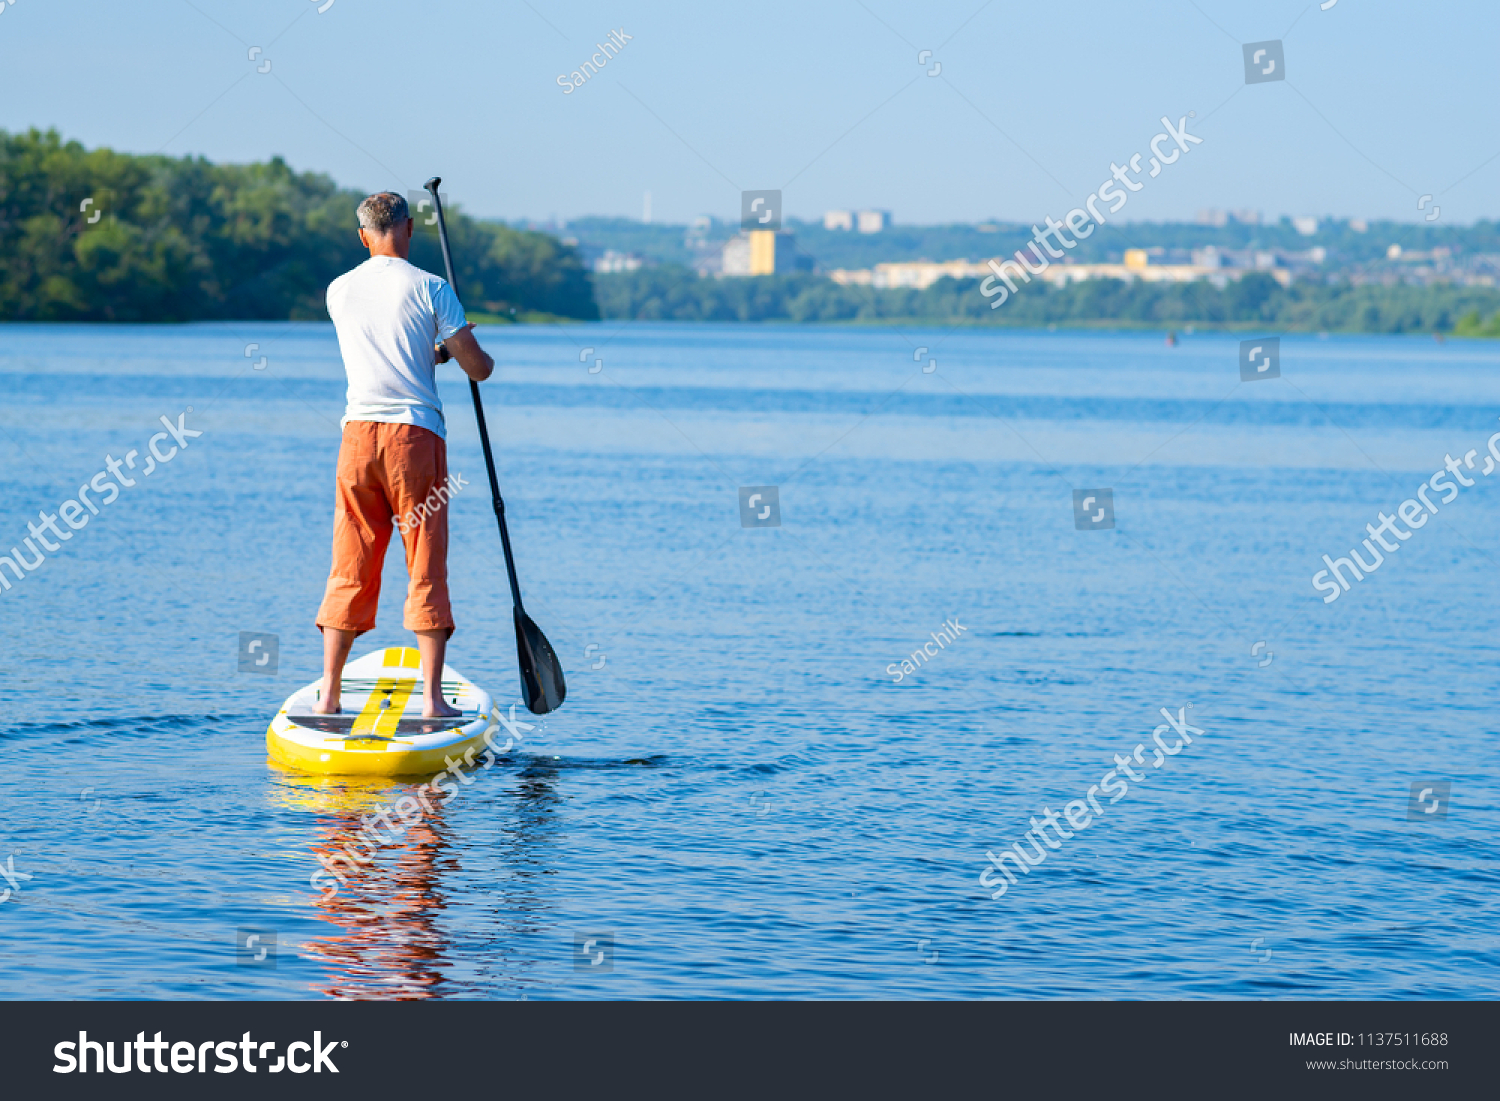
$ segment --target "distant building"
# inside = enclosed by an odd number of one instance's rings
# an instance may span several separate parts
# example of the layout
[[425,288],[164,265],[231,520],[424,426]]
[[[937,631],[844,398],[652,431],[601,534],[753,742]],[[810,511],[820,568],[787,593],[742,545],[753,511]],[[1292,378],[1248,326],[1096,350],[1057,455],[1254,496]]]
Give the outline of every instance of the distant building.
[[643,258],[636,254],[623,253],[607,248],[593,263],[593,270],[597,273],[615,273],[635,271],[643,266]]
[[824,213],[823,224],[826,230],[852,231],[857,229],[861,233],[871,234],[881,232],[892,224],[890,211],[880,210],[862,210],[857,212],[846,210],[831,210]]
[[750,265],[750,241],[747,234],[742,233],[727,241],[722,248],[719,273],[725,276],[747,276],[751,274]]
[[[1154,282],[1189,282],[1204,280],[1222,287],[1254,270],[1264,271],[1282,285],[1289,285],[1296,273],[1326,260],[1326,249],[1316,248],[1300,253],[1221,249],[1213,247],[1191,251],[1192,263],[1155,263],[1152,258],[1166,253],[1162,247],[1126,249],[1121,263],[1053,263],[1034,278],[1058,286],[1094,279]],[[1012,279],[1022,280],[1017,265],[1011,257],[1000,257],[979,264],[968,260],[880,263],[869,269],[837,269],[828,274],[835,283],[873,287],[926,289],[942,279],[981,280],[996,274],[992,265],[1011,261],[1007,269]]]
[[751,230],[749,234],[749,275],[769,275],[790,269],[790,259],[795,253],[794,239],[791,234],[772,230]]
[[1292,225],[1298,233],[1304,236],[1312,236],[1317,233],[1319,222],[1318,218],[1314,216],[1296,216],[1291,219]]
[[1227,211],[1216,209],[1204,209],[1197,212],[1196,219],[1198,224],[1222,227],[1233,221],[1241,224],[1258,225],[1261,221],[1261,215],[1259,211],[1250,209],[1243,209],[1235,211]]
[[1287,269],[1297,272],[1325,263],[1328,253],[1325,247],[1319,246],[1303,251],[1252,249],[1240,250],[1209,246],[1189,251],[1192,266],[1213,270],[1223,269],[1268,271],[1278,278],[1277,272]]
[[[1229,267],[1221,265],[1225,255],[1218,250],[1201,249],[1205,260],[1212,259],[1215,264],[1197,263],[1199,252],[1194,252],[1195,263],[1189,264],[1151,264],[1149,252],[1143,249],[1126,250],[1123,264],[1053,264],[1037,277],[1056,286],[1102,278],[1116,279],[1128,282],[1139,280],[1145,282],[1191,282],[1205,280],[1221,288],[1231,281],[1236,281],[1251,269],[1247,267]],[[1257,269],[1265,271],[1285,287],[1292,281],[1292,272],[1287,268],[1275,266],[1277,258],[1274,253],[1256,253]]]
[[740,234],[726,242],[721,253],[720,274],[724,276],[751,276],[777,274],[811,270],[813,265],[811,258],[800,255],[796,250],[794,234],[789,231],[753,230]]
[[992,273],[986,265],[965,260],[943,262],[924,261],[881,263],[870,269],[839,269],[830,273],[831,280],[846,285],[864,285],[880,288],[906,287],[924,290],[943,278],[968,279],[982,278]]

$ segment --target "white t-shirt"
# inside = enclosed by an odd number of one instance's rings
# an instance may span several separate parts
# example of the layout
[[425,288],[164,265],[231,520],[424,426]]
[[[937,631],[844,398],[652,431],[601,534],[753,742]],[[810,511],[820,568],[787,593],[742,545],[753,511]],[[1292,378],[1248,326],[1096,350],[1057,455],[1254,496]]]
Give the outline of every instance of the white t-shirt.
[[352,421],[414,424],[446,438],[444,420],[435,382],[434,344],[457,333],[467,322],[462,307],[448,282],[396,257],[373,256],[358,267],[334,280],[327,290],[327,306],[335,327],[348,377],[347,408],[340,427]]

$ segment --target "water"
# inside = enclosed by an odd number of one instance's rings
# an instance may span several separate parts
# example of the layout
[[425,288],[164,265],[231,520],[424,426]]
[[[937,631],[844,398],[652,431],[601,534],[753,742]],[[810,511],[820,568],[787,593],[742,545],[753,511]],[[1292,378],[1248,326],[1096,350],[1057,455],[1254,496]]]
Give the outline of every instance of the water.
[[[303,778],[267,764],[263,729],[282,699],[319,672],[314,615],[326,576],[342,373],[329,326],[251,323],[219,327],[0,327],[0,549],[26,537],[25,525],[180,414],[203,435],[123,494],[0,599],[4,643],[0,858],[31,877],[0,908],[6,995],[31,998],[1176,997],[1495,998],[1499,973],[1495,861],[1496,479],[1480,476],[1370,577],[1325,606],[1310,577],[1453,456],[1484,449],[1500,414],[1500,348],[1397,338],[1284,338],[1281,380],[1238,383],[1236,337],[1193,334],[1171,349],[1157,335],[657,325],[481,330],[504,366],[486,390],[528,608],[553,640],[571,680],[567,706],[330,899],[308,885],[318,859],[412,785]],[[471,484],[453,505],[454,666],[508,700],[517,682],[506,584],[466,392],[445,367],[451,467]],[[1145,779],[995,901],[978,883],[987,852],[1021,841],[1032,817],[1078,799],[1143,742]],[[410,641],[399,628],[400,554],[391,554],[380,626],[355,651]],[[739,486],[779,486],[780,527],[741,527]],[[1152,769],[1151,731],[1188,704],[1194,743]],[[239,631],[279,636],[276,676],[237,672]],[[1114,529],[1075,530],[1073,489],[1113,489]],[[953,617],[965,630],[899,685],[887,672]],[[1413,783],[1452,785],[1441,814],[1407,819]],[[276,968],[237,963],[238,929],[277,944]]]

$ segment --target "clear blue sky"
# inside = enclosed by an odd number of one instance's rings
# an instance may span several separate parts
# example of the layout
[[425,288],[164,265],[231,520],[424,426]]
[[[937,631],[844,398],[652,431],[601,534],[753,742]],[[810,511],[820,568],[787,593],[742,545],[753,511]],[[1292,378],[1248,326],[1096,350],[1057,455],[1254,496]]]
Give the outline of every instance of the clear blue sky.
[[[784,188],[787,213],[810,218],[831,207],[885,207],[903,222],[1059,217],[1160,130],[1159,117],[1187,115],[1205,143],[1133,197],[1125,213],[1136,219],[1189,219],[1202,207],[1418,220],[1418,196],[1433,193],[1447,223],[1500,214],[1500,126],[1496,125],[1500,7],[1494,0],[1433,3],[1339,0],[1328,11],[1307,0],[816,0],[739,3],[510,0],[332,0],[204,0],[15,0],[0,16],[0,128],[52,127],[88,145],[244,162],[276,155],[357,188],[413,188],[441,173],[452,197],[480,216],[562,218],[592,213],[640,216],[644,191],[652,192],[654,220],[683,221],[702,213],[737,219],[740,189]],[[1287,81],[1245,86],[1240,42],[1284,39]],[[632,39],[595,79],[565,96],[555,78],[578,67],[618,27]],[[936,51],[919,67],[917,50]]]

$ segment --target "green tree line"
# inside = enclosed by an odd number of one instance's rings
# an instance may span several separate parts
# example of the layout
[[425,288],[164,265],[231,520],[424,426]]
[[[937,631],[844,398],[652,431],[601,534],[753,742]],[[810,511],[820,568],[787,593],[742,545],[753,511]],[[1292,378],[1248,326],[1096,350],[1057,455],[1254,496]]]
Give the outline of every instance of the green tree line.
[[665,266],[594,277],[602,317],[647,320],[837,322],[915,321],[1029,326],[1097,323],[1176,328],[1191,324],[1209,327],[1272,326],[1287,331],[1327,331],[1392,333],[1457,332],[1461,335],[1500,335],[1500,290],[1485,287],[1352,284],[1299,281],[1285,287],[1265,273],[1251,273],[1220,288],[1208,282],[1157,283],[1091,280],[1060,287],[1033,282],[996,310],[979,292],[979,281],[944,279],[925,289],[845,286],[812,274],[731,278],[700,277],[688,269]]
[[[36,321],[173,322],[212,319],[311,319],[327,317],[324,296],[327,284],[367,256],[357,240],[355,209],[364,194],[339,187],[325,175],[295,172],[278,157],[265,164],[219,165],[198,157],[134,156],[63,141],[55,131],[0,135],[0,319]],[[544,234],[477,220],[445,207],[460,291],[470,311],[517,318],[539,314],[582,319],[598,318],[589,274],[575,250]],[[413,243],[411,262],[439,275],[444,271],[435,231],[422,227]]]
[[[216,319],[312,319],[325,317],[326,284],[364,258],[355,233],[355,207],[363,196],[318,173],[296,173],[280,159],[250,165],[216,165],[202,158],[129,155],[64,141],[54,132],[0,133],[0,320],[158,322]],[[451,208],[449,226],[461,292],[472,313],[510,318],[829,322],[919,321],[1022,325],[1101,323],[1146,326],[1273,326],[1290,331],[1447,332],[1473,336],[1500,336],[1500,291],[1482,287],[1299,281],[1286,288],[1260,273],[1223,286],[1097,280],[1060,287],[1031,283],[993,312],[973,281],[944,280],[924,290],[842,286],[814,274],[716,279],[671,265],[591,278],[575,249],[548,235],[475,219]],[[412,261],[429,271],[444,271],[434,229],[422,226],[413,245]]]

